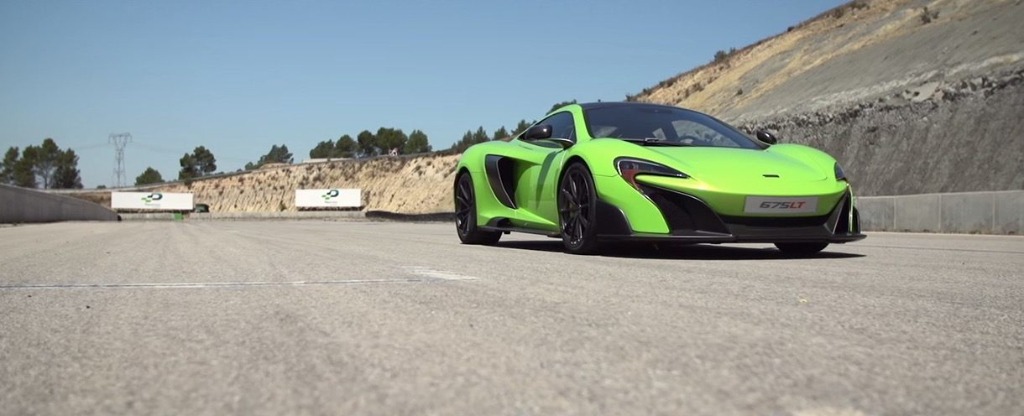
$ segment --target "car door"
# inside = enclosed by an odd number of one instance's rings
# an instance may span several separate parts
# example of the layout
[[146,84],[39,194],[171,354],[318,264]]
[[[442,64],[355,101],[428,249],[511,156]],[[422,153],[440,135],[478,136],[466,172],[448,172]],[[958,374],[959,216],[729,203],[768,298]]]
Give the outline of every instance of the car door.
[[[528,141],[520,141],[520,145],[531,150],[529,159],[518,164],[516,193],[515,198],[520,204],[520,215],[516,218],[521,221],[521,226],[555,231],[558,227],[556,194],[558,178],[565,154],[563,145],[549,140]],[[552,126],[552,138],[564,138],[574,142],[576,138],[575,126],[572,113],[564,111],[552,115],[537,123],[538,125],[545,124]]]

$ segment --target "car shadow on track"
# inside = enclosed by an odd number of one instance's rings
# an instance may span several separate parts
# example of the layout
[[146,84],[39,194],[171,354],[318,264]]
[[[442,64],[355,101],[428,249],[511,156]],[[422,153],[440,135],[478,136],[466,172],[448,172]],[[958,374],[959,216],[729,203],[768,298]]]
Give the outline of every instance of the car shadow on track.
[[[610,244],[605,246],[600,255],[606,257],[650,259],[681,259],[704,260],[784,260],[807,259],[837,259],[865,257],[864,255],[837,251],[842,249],[842,245],[831,245],[822,252],[808,256],[796,256],[786,255],[773,247],[769,246],[755,248],[738,246],[702,244],[686,245],[632,243],[630,244]],[[555,252],[564,252],[564,247],[560,241],[504,241],[498,243],[497,247],[536,251]]]

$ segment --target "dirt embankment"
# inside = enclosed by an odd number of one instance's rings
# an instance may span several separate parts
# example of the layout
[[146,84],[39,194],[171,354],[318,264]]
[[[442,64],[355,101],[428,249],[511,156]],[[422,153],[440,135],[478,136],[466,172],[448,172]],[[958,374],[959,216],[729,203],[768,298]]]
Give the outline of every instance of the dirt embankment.
[[[413,214],[447,212],[453,210],[453,196],[452,187],[458,155],[435,155],[415,158],[397,157],[384,157],[365,160],[342,160],[323,163],[273,166],[229,177],[196,179],[189,185],[178,183],[146,189],[149,191],[194,193],[194,202],[208,204],[213,212],[279,212],[296,211],[294,196],[297,189],[362,188],[364,209]],[[102,192],[73,194],[110,207],[110,192]]]
[[452,210],[452,186],[457,156],[432,156],[419,158],[395,158],[385,157],[362,161],[352,160],[303,165],[294,165],[265,169],[245,175],[221,179],[195,181],[190,187],[179,185],[160,188],[166,192],[193,192],[197,203],[207,202],[213,212],[244,212],[295,211],[294,194],[296,189],[340,188],[362,188],[365,209],[409,213],[426,213]]
[[705,111],[748,129],[765,128],[777,130],[785,141],[809,144],[835,154],[857,185],[860,195],[880,195],[989,190],[1024,189],[1024,91],[1020,85],[1024,68],[1024,33],[1019,22],[1024,21],[1024,2],[1017,0],[881,0],[852,2],[796,26],[789,31],[734,52],[720,61],[680,74],[634,97],[638,101],[665,103]]
[[307,165],[295,165],[262,170],[250,174],[219,180],[195,181],[190,189],[183,185],[161,188],[167,192],[193,192],[197,202],[209,201],[214,212],[241,212],[294,211],[294,190],[299,189],[335,188],[362,188],[365,210],[381,210],[406,213],[428,213],[452,210],[452,185],[458,156],[429,156],[417,158],[380,158],[362,161],[349,160]]

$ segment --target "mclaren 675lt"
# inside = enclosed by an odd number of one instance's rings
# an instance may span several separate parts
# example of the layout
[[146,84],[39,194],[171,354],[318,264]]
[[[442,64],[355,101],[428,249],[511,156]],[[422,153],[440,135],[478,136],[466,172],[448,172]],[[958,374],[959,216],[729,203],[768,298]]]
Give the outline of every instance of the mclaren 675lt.
[[642,103],[602,102],[562,106],[508,141],[492,141],[469,146],[458,163],[454,188],[457,235],[464,244],[496,244],[504,232],[529,232],[562,239],[566,251],[576,254],[598,253],[606,241],[634,241],[697,243],[771,243],[785,254],[806,255],[817,253],[832,243],[844,243],[863,239],[852,189],[840,165],[829,154],[801,144],[779,144],[774,135],[760,130],[754,138],[711,116],[684,108]]

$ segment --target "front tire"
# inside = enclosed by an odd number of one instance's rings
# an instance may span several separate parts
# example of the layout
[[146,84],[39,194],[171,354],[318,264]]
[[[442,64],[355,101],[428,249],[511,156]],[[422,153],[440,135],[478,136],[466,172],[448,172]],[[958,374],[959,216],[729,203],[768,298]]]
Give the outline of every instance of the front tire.
[[593,254],[599,252],[599,244],[596,237],[597,203],[596,190],[591,172],[583,163],[576,162],[570,165],[566,170],[560,182],[558,197],[559,221],[563,244],[567,251],[572,254]]
[[827,247],[830,243],[775,243],[775,245],[783,254],[791,256],[809,256],[818,253]]
[[468,172],[460,175],[455,186],[455,206],[456,228],[458,236],[463,244],[470,244],[493,245],[497,243],[501,236],[500,232],[487,231],[480,229],[477,225],[477,208],[472,178]]

